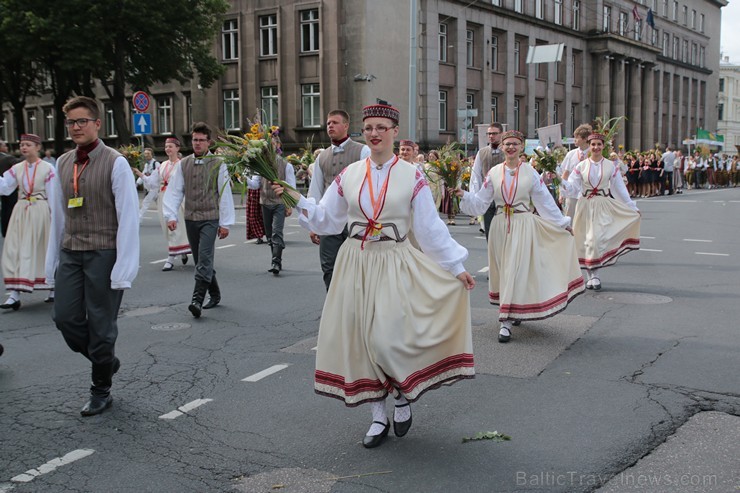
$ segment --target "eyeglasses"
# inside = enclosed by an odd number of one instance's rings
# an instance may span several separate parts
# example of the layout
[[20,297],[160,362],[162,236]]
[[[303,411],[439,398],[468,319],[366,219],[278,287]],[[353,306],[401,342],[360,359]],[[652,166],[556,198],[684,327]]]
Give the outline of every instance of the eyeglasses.
[[500,132],[487,132],[488,137],[489,136],[494,135],[499,135],[502,133]]
[[65,120],[65,125],[70,128],[72,128],[76,125],[80,128],[84,128],[87,126],[88,122],[93,122],[97,120],[98,119],[83,118],[82,118],[74,120],[75,119],[69,119]]
[[519,142],[510,142],[502,144],[505,147],[513,147],[521,145]]
[[198,139],[194,138],[193,137],[192,142],[209,142],[209,139]]
[[367,126],[363,128],[363,132],[367,134],[372,134],[374,130],[375,131],[379,134],[383,134],[389,130],[393,128],[395,128],[395,126],[391,127],[383,126],[384,125],[379,125],[375,127]]

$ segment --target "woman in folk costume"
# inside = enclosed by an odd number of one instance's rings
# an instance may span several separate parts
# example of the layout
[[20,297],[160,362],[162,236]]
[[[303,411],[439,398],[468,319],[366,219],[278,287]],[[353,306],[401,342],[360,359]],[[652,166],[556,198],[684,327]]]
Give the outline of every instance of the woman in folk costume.
[[[389,393],[395,398],[393,421],[395,435],[401,437],[409,431],[412,419],[409,403],[415,401],[427,390],[474,376],[469,293],[476,283],[462,265],[469,252],[453,240],[437,212],[425,176],[412,165],[401,160],[392,151],[398,132],[399,110],[387,105],[377,104],[363,108],[364,135],[371,154],[369,158],[351,164],[337,176],[318,204],[291,191],[298,198],[299,220],[304,227],[320,234],[337,234],[348,224],[349,236],[340,249],[320,322],[315,378],[315,392],[342,400],[349,407],[371,402],[372,423],[362,442],[367,449],[378,446],[388,434],[390,423],[387,417],[385,401]],[[412,230],[424,253],[410,245],[407,236]],[[274,186],[276,193],[282,193],[282,187]]]
[[[175,170],[179,167],[180,161],[179,155],[180,143],[178,139],[171,137],[166,139],[165,152],[169,159],[162,164],[147,176],[134,167],[134,171],[144,182],[145,187],[150,190],[158,189],[160,193],[157,206],[159,221],[168,244],[168,257],[161,271],[169,271],[173,269],[176,256],[180,255],[183,264],[187,263],[191,249],[187,239],[185,228],[178,228],[174,231],[169,230],[163,214],[163,195]],[[184,224],[184,201],[178,213],[178,220],[180,224]]]
[[623,181],[618,167],[611,161],[602,157],[605,140],[603,135],[595,133],[589,136],[590,158],[577,165],[567,181],[562,181],[561,186],[570,197],[580,196],[576,209],[573,226],[579,262],[582,268],[586,270],[587,280],[586,289],[601,290],[601,282],[598,273],[600,268],[613,265],[620,256],[630,251],[639,249],[640,223],[640,214],[635,202],[631,200]]
[[246,240],[256,239],[256,244],[262,244],[266,243],[265,238],[265,230],[262,213],[262,208],[260,202],[260,189],[247,189],[246,220]]
[[[510,340],[512,327],[522,321],[548,318],[565,309],[572,299],[584,291],[584,283],[579,269],[569,216],[564,216],[536,170],[530,164],[520,162],[520,154],[523,150],[524,137],[520,132],[511,130],[503,133],[501,142],[506,161],[491,168],[478,192],[474,194],[460,190],[456,192],[462,199],[461,206],[464,213],[478,215],[486,211],[492,202],[497,203],[497,211],[492,220],[488,243],[489,271],[489,301],[499,306],[500,330],[498,340],[503,344]],[[531,205],[536,208],[537,216]]]
[[[2,304],[0,308],[17,310],[21,307],[20,292],[32,292],[36,289],[50,289],[45,280],[45,264],[47,245],[49,237],[51,217],[47,200],[53,200],[53,187],[48,184],[57,179],[54,168],[51,164],[40,159],[41,141],[39,136],[32,134],[23,134],[20,138],[20,151],[25,160],[16,164],[0,178],[0,195],[8,195],[18,190],[18,201],[13,210],[10,220],[2,254],[2,264],[5,286],[10,292],[9,298]],[[51,303],[54,299],[54,292],[52,289],[45,301]]]

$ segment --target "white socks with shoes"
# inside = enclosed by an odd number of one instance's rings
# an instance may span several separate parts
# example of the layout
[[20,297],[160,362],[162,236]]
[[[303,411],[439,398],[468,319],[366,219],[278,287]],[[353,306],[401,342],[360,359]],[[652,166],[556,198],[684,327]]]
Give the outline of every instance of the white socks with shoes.
[[366,434],[368,436],[376,436],[381,434],[384,430],[386,426],[376,423],[378,422],[386,424],[389,422],[386,414],[385,399],[371,403],[371,409],[373,422],[370,427],[370,428]]
[[410,405],[408,405],[408,401],[403,395],[399,395],[399,397],[395,401],[394,416],[393,420],[399,423],[407,421],[411,416],[411,412]]
[[12,304],[20,300],[20,292],[16,290],[12,290],[11,292],[10,290],[9,296],[5,304]]
[[501,322],[500,330],[499,335],[509,336],[511,335],[512,321],[509,320]]

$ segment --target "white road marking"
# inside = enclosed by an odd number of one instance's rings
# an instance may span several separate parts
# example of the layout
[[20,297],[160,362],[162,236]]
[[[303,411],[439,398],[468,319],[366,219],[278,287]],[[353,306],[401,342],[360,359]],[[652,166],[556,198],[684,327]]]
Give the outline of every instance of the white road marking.
[[489,266],[487,266],[483,268],[478,271],[478,273],[485,273],[489,271]]
[[713,240],[697,239],[683,239],[683,241],[690,242],[698,242],[711,243],[712,241]]
[[168,259],[166,258],[164,259],[162,259],[150,262],[150,264],[157,264],[166,262]]
[[268,376],[284,369],[288,367],[288,364],[278,364],[280,365],[275,365],[264,370],[243,379],[241,381],[252,382],[256,382]]
[[216,249],[223,249],[232,247],[237,246],[234,244],[227,244],[229,245],[224,245],[216,247]]
[[650,252],[663,252],[663,250],[653,249],[640,248],[639,251]]
[[699,255],[718,256],[731,256],[728,254],[720,253],[702,252],[695,252],[695,254]]
[[257,239],[250,239],[252,240],[248,240],[243,243],[247,244],[253,244],[257,242]]
[[11,482],[16,482],[27,483],[39,476],[53,471],[62,466],[66,465],[93,454],[96,450],[88,449],[79,449],[68,453],[62,457],[55,458],[35,469],[28,470],[24,473],[11,478]]
[[295,234],[301,232],[299,231],[288,231],[290,232],[285,232],[284,235],[290,235]]
[[0,493],[7,493],[11,491],[15,488],[15,485],[13,485],[9,483],[0,483]]
[[740,200],[731,200],[728,202],[733,203],[740,203]]
[[317,351],[318,347],[319,346],[316,346],[310,349],[313,351]]
[[638,238],[643,239],[655,239],[655,237],[649,236],[641,236]]
[[696,200],[672,200],[671,203],[694,203],[699,202]]
[[170,412],[160,416],[159,415],[159,419],[164,419],[171,420],[183,415],[184,414],[213,400],[214,399],[197,399],[180,407],[176,410]]
[[486,237],[484,236],[477,236],[474,238],[479,239],[484,239],[485,241]]

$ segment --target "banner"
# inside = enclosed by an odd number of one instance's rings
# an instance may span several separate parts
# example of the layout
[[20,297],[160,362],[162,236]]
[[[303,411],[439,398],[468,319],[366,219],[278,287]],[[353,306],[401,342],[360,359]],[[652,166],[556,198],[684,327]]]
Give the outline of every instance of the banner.
[[724,148],[724,136],[710,132],[701,128],[697,128],[695,144],[706,144],[710,145],[717,146]]

